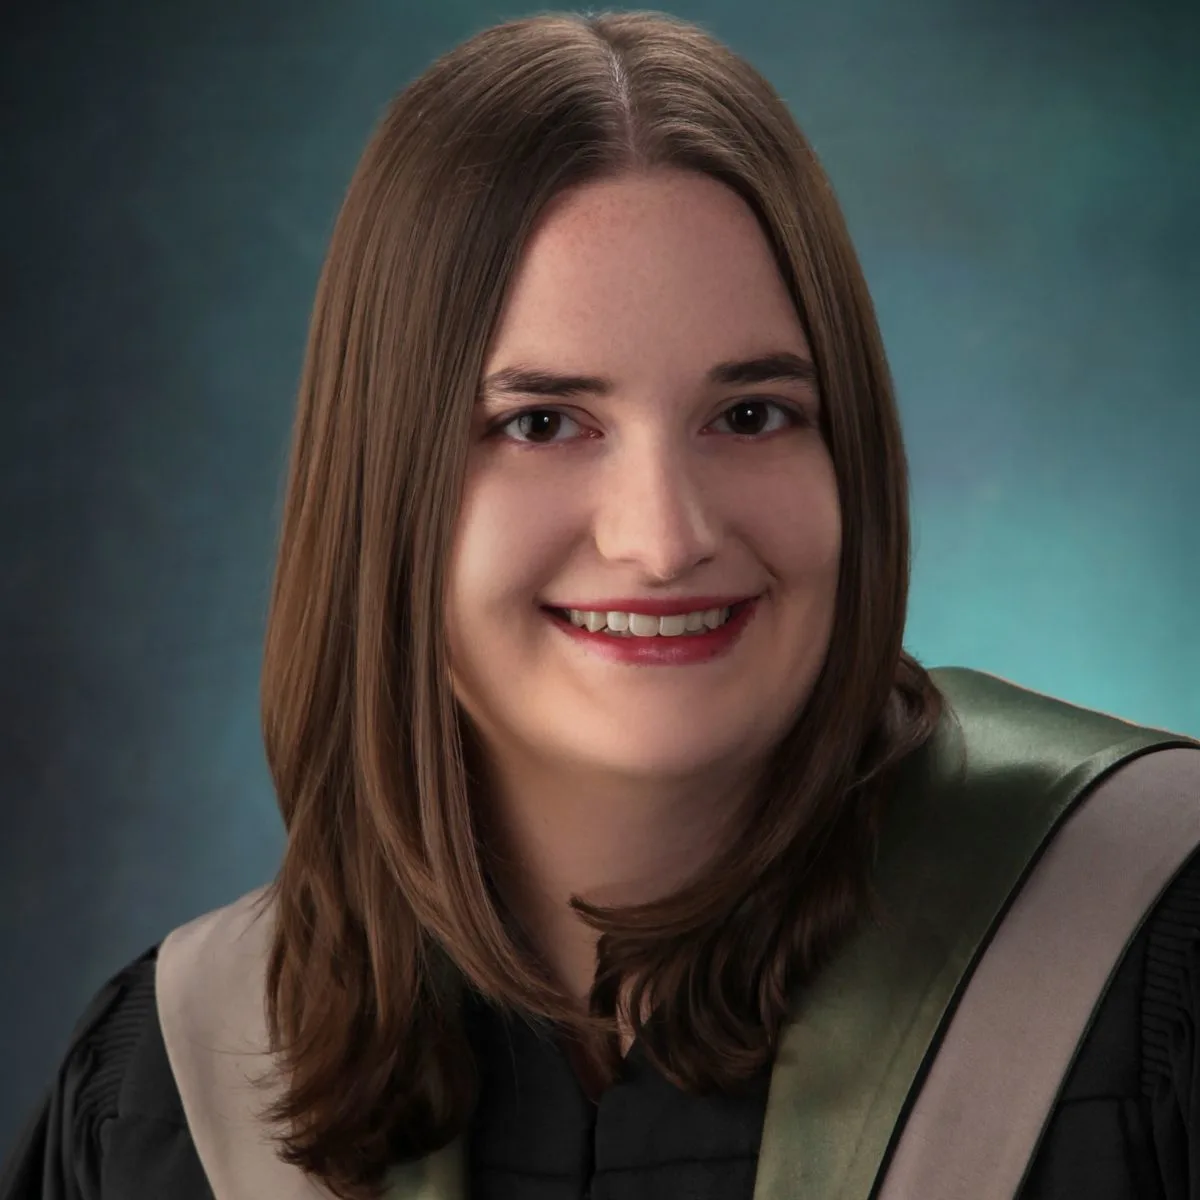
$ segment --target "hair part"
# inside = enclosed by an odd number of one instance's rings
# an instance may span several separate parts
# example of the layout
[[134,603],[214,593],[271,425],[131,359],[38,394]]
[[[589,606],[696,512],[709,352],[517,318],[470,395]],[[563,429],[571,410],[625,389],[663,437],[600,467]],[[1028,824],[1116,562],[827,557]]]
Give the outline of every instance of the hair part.
[[[909,577],[908,473],[891,382],[869,294],[829,182],[785,105],[761,74],[698,26],[659,12],[549,13],[488,28],[441,57],[394,100],[366,148],[347,191],[318,284],[298,400],[263,665],[262,712],[266,753],[289,838],[272,894],[277,919],[267,971],[268,1026],[287,1089],[268,1116],[280,1126],[281,1155],[348,1200],[377,1196],[388,1166],[441,1148],[465,1129],[479,1086],[462,1013],[467,991],[612,1047],[620,1002],[652,1062],[679,1087],[696,1091],[735,1087],[772,1058],[790,1001],[872,909],[870,877],[881,809],[901,762],[928,739],[940,715],[940,697],[929,675],[902,647]],[[594,181],[665,168],[702,172],[730,186],[756,214],[808,335],[823,400],[821,421],[842,498],[843,542],[836,616],[826,661],[809,697],[764,769],[743,835],[688,886],[664,900],[624,910],[574,906],[602,934],[589,1012],[581,1014],[521,944],[495,895],[472,801],[481,752],[452,692],[442,606],[476,390],[508,285],[532,226],[555,194]]]

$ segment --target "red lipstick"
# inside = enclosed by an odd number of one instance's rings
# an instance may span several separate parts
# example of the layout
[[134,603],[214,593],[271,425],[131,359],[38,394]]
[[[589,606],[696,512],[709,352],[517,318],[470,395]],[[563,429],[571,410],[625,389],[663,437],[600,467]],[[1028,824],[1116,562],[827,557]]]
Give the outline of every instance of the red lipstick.
[[732,601],[718,597],[700,597],[677,601],[657,601],[652,603],[661,611],[653,611],[645,600],[623,600],[584,611],[623,611],[658,616],[667,616],[705,609],[729,607],[733,610],[728,620],[718,628],[673,636],[640,637],[615,635],[602,631],[595,633],[571,623],[567,612],[549,608],[542,610],[547,619],[582,648],[616,663],[646,666],[680,666],[707,662],[728,653],[736,643],[756,613],[759,597]]

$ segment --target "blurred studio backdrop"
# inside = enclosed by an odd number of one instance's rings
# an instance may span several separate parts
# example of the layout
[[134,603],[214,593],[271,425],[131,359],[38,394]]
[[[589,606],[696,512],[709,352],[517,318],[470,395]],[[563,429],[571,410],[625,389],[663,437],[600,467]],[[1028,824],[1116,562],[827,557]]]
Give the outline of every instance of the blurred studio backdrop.
[[[486,25],[537,11],[481,0],[114,0],[108,3],[12,0],[0,16],[0,928],[0,1157],[50,1079],[75,1019],[102,981],[173,927],[270,879],[283,843],[257,727],[259,658],[292,407],[312,295],[330,226],[356,160],[385,102],[439,54]],[[908,648],[928,665],[964,664],[1143,723],[1200,735],[1200,229],[1200,7],[1191,0],[679,0],[666,10],[700,23],[753,61],[784,97],[833,178],[872,287],[898,388],[913,470],[915,557]]]

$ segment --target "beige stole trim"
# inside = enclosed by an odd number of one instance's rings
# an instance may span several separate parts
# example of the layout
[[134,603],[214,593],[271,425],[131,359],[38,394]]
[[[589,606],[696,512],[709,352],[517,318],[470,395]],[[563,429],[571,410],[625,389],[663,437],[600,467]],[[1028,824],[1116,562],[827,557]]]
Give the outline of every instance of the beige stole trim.
[[[333,1194],[300,1170],[281,1161],[261,1113],[280,1097],[280,1084],[256,1085],[276,1063],[269,1053],[264,1000],[266,964],[274,917],[262,887],[228,906],[202,916],[172,932],[161,945],[156,966],[157,1008],[167,1053],[192,1138],[215,1200],[333,1200]],[[462,1139],[457,1139],[443,1150],[394,1170],[388,1178],[388,1195],[399,1200],[466,1200]]]
[[1099,997],[1146,916],[1200,841],[1200,750],[1170,748],[1147,753],[1119,767],[1090,792],[1063,824],[1030,874],[972,975],[901,1134],[877,1200],[1010,1200],[1017,1196],[1055,1102],[1087,1030]]
[[[1127,945],[1162,891],[1200,840],[1200,750],[1155,750],[1120,766],[1085,797],[1048,845],[974,971],[896,1145],[877,1200],[1010,1200],[1016,1196],[1045,1124],[1101,993]],[[196,1150],[217,1200],[331,1200],[331,1192],[279,1160],[260,1114],[278,1095],[277,1090],[252,1085],[274,1065],[268,1053],[264,1007],[265,963],[273,919],[260,890],[173,931],[160,948],[156,970],[157,1004],[167,1052]],[[390,1181],[390,1200],[466,1200],[462,1139],[444,1150],[396,1171]],[[793,1191],[759,1187],[757,1200],[790,1200]]]
[[271,1069],[264,1008],[265,965],[273,924],[271,912],[263,906],[265,889],[258,889],[229,906],[203,916],[172,932],[161,946],[156,966],[157,1004],[165,1045],[193,1140],[216,1200],[248,1200],[252,1197],[269,1197],[273,1200],[327,1200],[333,1194],[278,1158],[259,1114],[280,1095],[278,1090],[253,1085]]

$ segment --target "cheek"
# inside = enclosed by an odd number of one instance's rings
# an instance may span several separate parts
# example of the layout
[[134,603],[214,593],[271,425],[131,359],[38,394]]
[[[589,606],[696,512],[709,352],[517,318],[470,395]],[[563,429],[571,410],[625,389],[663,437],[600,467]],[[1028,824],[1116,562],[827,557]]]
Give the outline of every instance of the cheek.
[[741,525],[765,562],[783,581],[815,585],[836,577],[840,566],[842,535],[841,511],[832,463],[826,462],[809,463],[803,472],[781,474],[773,479],[769,477],[743,493]]
[[467,480],[456,528],[449,583],[451,613],[480,617],[519,598],[524,602],[543,587],[570,543],[571,515],[563,501],[563,489],[531,486],[529,480],[507,481],[501,476],[482,473]]

